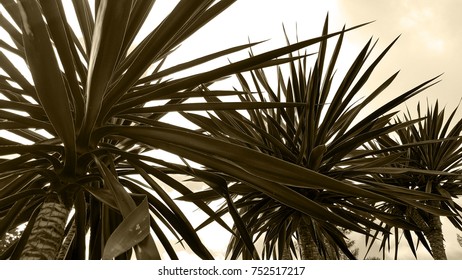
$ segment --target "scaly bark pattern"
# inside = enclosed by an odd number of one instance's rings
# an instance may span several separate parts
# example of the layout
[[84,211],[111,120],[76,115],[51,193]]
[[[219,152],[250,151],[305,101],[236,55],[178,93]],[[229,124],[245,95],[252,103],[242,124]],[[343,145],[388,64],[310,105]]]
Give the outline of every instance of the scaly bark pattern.
[[446,260],[447,258],[445,251],[444,242],[444,237],[442,231],[442,225],[439,217],[429,214],[430,218],[426,222],[418,213],[414,212],[412,214],[412,218],[418,227],[419,226],[421,228],[423,233],[427,239],[431,248],[432,253],[434,260]]
[[299,238],[300,256],[302,260],[319,260],[323,259],[313,238],[311,235],[311,231],[309,229],[309,225],[304,222],[301,222],[298,228],[298,232]]
[[33,226],[31,233],[20,258],[22,260],[52,260],[57,258],[58,251],[61,246],[64,234],[65,227],[69,212],[68,208],[64,204],[56,202],[44,202]]
[[[286,244],[286,246],[284,246],[281,258],[281,260],[292,260],[292,257],[289,244]],[[288,240],[287,242],[289,242]]]
[[74,239],[77,229],[77,227],[75,221],[74,221],[71,226],[71,227],[64,240],[59,250],[59,252],[56,258],[56,259],[60,260],[64,260],[66,258],[69,248],[71,244]]
[[439,216],[431,215],[429,222],[430,229],[427,231],[423,231],[428,240],[430,244],[432,250],[433,258],[436,260],[448,260],[445,251],[444,242],[444,238],[442,230],[442,224]]

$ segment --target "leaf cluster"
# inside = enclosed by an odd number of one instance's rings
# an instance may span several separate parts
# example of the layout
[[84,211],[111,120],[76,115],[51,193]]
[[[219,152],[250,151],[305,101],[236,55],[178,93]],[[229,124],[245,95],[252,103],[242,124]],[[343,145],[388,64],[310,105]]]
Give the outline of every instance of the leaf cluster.
[[[262,240],[264,245],[261,255],[265,258],[282,258],[284,249],[291,248],[293,256],[298,256],[297,244],[300,240],[300,229],[307,228],[322,256],[327,257],[330,246],[336,249],[337,259],[343,253],[353,259],[341,230],[347,229],[365,234],[372,245],[377,238],[377,233],[381,233],[389,240],[392,228],[404,229],[406,234],[416,231],[419,237],[423,237],[417,224],[401,211],[388,211],[389,208],[410,208],[459,221],[460,216],[454,216],[456,206],[443,188],[438,192],[419,192],[414,188],[403,187],[398,181],[380,180],[380,176],[402,176],[405,182],[409,176],[441,175],[445,182],[458,190],[456,171],[443,170],[433,166],[424,167],[411,164],[421,157],[434,157],[425,150],[428,138],[413,138],[401,143],[390,143],[390,135],[422,128],[423,117],[413,118],[409,116],[403,121],[391,122],[397,111],[391,111],[422,91],[438,82],[436,77],[418,85],[375,109],[367,106],[384,92],[399,73],[393,75],[364,97],[365,86],[377,66],[394,44],[395,40],[367,65],[375,44],[370,39],[356,57],[337,88],[333,86],[336,66],[341,50],[344,34],[340,34],[332,52],[328,53],[327,40],[321,42],[313,65],[310,69],[307,53],[298,53],[297,59],[277,68],[276,79],[271,79],[264,68],[252,70],[248,76],[237,74],[243,93],[238,94],[241,102],[293,103],[299,106],[240,110],[214,111],[205,116],[189,113],[182,114],[212,137],[252,149],[314,172],[304,180],[310,181],[310,186],[299,185],[291,180],[302,173],[293,174],[290,169],[285,170],[286,180],[271,179],[281,184],[267,191],[254,187],[252,182],[239,180],[227,173],[218,172],[230,183],[229,190],[234,197],[234,207],[238,209],[245,225],[242,230],[235,226],[240,233],[245,228],[252,241]],[[450,120],[441,134],[435,135],[433,143],[449,146],[444,150],[434,147],[435,157],[443,158],[452,155],[445,163],[448,167],[456,167],[460,162],[460,152],[453,154],[460,147],[460,143],[452,141],[443,142]],[[250,245],[243,236],[233,235],[228,248],[229,258],[249,257]],[[213,192],[204,191],[188,198],[193,201],[214,199]],[[278,167],[272,164],[264,161],[252,163],[272,174]],[[424,149],[420,154],[408,159],[404,150],[407,144],[413,149]],[[294,202],[301,196],[307,198],[304,209],[294,207]],[[443,196],[446,200],[442,203],[453,207],[436,207],[428,201],[441,201]],[[448,137],[457,137],[461,133],[456,126]],[[217,97],[204,97],[211,102],[221,102]],[[290,194],[280,191],[286,187],[294,191]],[[328,18],[322,34],[328,34]],[[337,184],[330,184],[325,178],[335,179]],[[266,173],[261,178],[267,178],[271,176]],[[220,214],[226,213],[227,205]],[[412,240],[408,239],[412,248]]]
[[[366,117],[360,117],[367,105],[386,89],[398,73],[393,75],[361,101],[355,99],[394,42],[365,68],[365,64],[375,44],[370,40],[357,56],[337,90],[332,89],[335,69],[345,33],[362,25],[329,33],[326,24],[322,35],[259,54],[250,53],[248,58],[182,77],[178,73],[252,47],[258,43],[236,46],[167,67],[165,62],[176,53],[181,44],[235,2],[231,0],[180,1],[171,12],[140,41],[136,41],[151,11],[157,8],[155,0],[98,1],[74,0],[71,11],[76,15],[78,26],[71,26],[62,1],[32,0],[1,0],[5,13],[0,16],[0,27],[10,36],[0,40],[0,129],[0,171],[0,236],[22,224],[26,225],[21,237],[2,253],[1,258],[18,259],[27,242],[41,205],[52,197],[72,210],[65,230],[66,240],[71,240],[68,248],[64,248],[64,259],[131,259],[134,252],[136,259],[179,258],[174,244],[179,243],[203,259],[213,259],[212,255],[199,237],[198,230],[214,221],[233,233],[229,253],[232,258],[268,258],[287,245],[295,252],[294,238],[300,225],[307,223],[322,253],[326,242],[353,258],[344,239],[343,228],[371,236],[370,229],[388,234],[388,226],[418,230],[411,221],[377,206],[382,203],[399,207],[411,206],[422,211],[445,215],[454,208],[432,208],[424,201],[448,199],[445,192],[423,192],[372,180],[376,174],[390,174],[415,172],[415,166],[400,171],[393,165],[405,161],[398,149],[381,146],[389,134],[410,127],[419,121],[409,119],[403,122],[391,123],[392,109],[437,82],[438,77],[428,80],[376,109]],[[173,198],[172,191],[192,203],[209,217],[199,228],[194,227]],[[196,130],[165,122],[163,117],[175,111],[201,128]],[[211,85],[232,75],[238,77],[242,90],[212,89]],[[276,89],[265,74],[266,68],[283,64],[289,67],[288,79],[278,67]],[[200,181],[211,189],[195,193],[179,178],[179,174]],[[184,160],[184,164],[177,164],[151,155],[156,150],[166,151]],[[320,46],[313,69],[308,68],[308,54],[302,52],[308,46]],[[207,203],[217,198],[224,199],[226,207],[218,211],[213,211]],[[338,36],[333,54],[328,57],[327,40]],[[254,243],[260,237],[265,238],[264,253],[259,254]],[[233,219],[233,227],[228,226],[222,218],[228,212]],[[368,150],[363,145],[374,142],[378,149]],[[189,166],[190,161],[200,164],[200,168]],[[448,187],[456,183],[445,179]],[[456,165],[448,165],[451,173]]]

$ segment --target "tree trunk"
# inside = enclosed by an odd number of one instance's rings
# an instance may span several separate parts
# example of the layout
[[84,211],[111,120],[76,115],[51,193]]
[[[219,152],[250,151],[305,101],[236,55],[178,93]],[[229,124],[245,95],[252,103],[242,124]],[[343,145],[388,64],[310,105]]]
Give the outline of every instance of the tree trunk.
[[69,213],[68,208],[63,203],[52,201],[46,201],[41,207],[39,214],[38,214],[27,242],[21,255],[20,260],[55,260],[63,240],[65,227]]
[[427,222],[417,213],[413,211],[412,218],[421,229],[423,233],[427,239],[431,248],[433,258],[436,260],[446,260],[447,258],[445,251],[444,242],[444,237],[442,231],[442,224],[439,216],[435,216],[428,213],[429,218]]
[[319,252],[318,247],[313,238],[310,231],[309,226],[306,222],[302,220],[298,228],[299,241],[298,239],[300,250],[300,258],[303,260],[319,260],[323,259],[320,253]]
[[58,260],[65,260],[70,246],[71,246],[72,243],[74,238],[77,231],[77,225],[75,221],[74,220],[71,226],[71,227],[65,237],[60,248],[56,258]]
[[442,224],[439,216],[431,215],[429,223],[430,230],[424,232],[424,233],[428,240],[430,244],[432,250],[433,258],[436,260],[447,260],[447,257],[445,251],[444,241],[444,237],[442,231]]
[[290,245],[288,244],[285,245],[287,246],[284,246],[282,254],[281,260],[292,260],[292,257],[290,249]]

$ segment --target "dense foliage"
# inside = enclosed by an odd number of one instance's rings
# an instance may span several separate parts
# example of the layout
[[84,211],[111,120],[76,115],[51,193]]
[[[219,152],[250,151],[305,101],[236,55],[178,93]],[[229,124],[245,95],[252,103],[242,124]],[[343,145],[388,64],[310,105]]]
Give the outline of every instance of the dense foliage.
[[[437,78],[428,80],[376,109],[367,117],[359,118],[359,113],[394,80],[396,73],[361,101],[354,99],[392,44],[365,68],[373,43],[369,42],[359,54],[338,89],[331,88],[336,64],[344,34],[362,25],[329,33],[326,25],[321,36],[291,44],[232,63],[216,66],[202,72],[193,67],[254,47],[255,43],[236,46],[169,67],[164,63],[175,54],[181,44],[235,2],[230,0],[181,0],[169,14],[145,36],[137,40],[150,12],[157,8],[155,0],[97,1],[73,0],[70,10],[77,16],[78,26],[70,26],[62,1],[34,0],[1,0],[0,27],[10,36],[0,39],[0,154],[0,236],[24,224],[24,232],[0,256],[4,259],[142,259],[179,258],[173,244],[180,242],[203,260],[214,258],[185,214],[168,192],[174,190],[210,217],[201,227],[215,221],[234,235],[230,245],[231,258],[280,258],[282,249],[290,247],[297,257],[292,237],[308,232],[314,237],[318,252],[325,252],[325,243],[351,257],[343,232],[349,230],[371,236],[371,231],[387,234],[389,226],[419,232],[418,225],[399,213],[391,213],[377,205],[403,206],[439,215],[455,215],[452,208],[431,207],[427,202],[451,200],[443,193],[431,193],[363,179],[404,158],[399,155],[385,155],[382,146],[373,151],[365,149],[364,144],[418,122],[414,120],[392,124],[390,110],[436,82]],[[291,66],[288,77],[279,71],[275,89],[264,75],[264,69],[283,64]],[[196,130],[165,121],[164,116],[177,111],[202,129]],[[242,90],[212,87],[216,82],[235,74],[242,85]],[[195,193],[176,175],[184,175],[211,188],[204,193]],[[304,49],[310,46],[320,47],[313,69],[309,70]],[[184,164],[173,163],[152,155],[155,150],[166,151],[182,159]],[[227,202],[224,210],[217,213],[206,203],[218,197]],[[260,235],[267,239],[263,255],[257,251],[254,243]],[[329,58],[326,52],[327,40],[338,37],[334,53]],[[233,220],[231,227],[222,220],[223,213],[229,213]],[[183,70],[191,70],[193,74],[179,76]],[[251,75],[251,83],[243,77],[246,73]],[[200,167],[191,167],[190,162],[198,163]],[[273,249],[277,243],[279,255]]]

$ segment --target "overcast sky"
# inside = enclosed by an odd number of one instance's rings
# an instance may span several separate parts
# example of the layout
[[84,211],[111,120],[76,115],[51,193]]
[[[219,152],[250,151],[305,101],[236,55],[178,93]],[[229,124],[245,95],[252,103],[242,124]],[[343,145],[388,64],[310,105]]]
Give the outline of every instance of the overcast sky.
[[299,39],[307,39],[320,34],[325,16],[329,11],[330,19],[330,31],[337,31],[344,25],[351,26],[371,21],[376,21],[369,25],[353,31],[346,35],[348,50],[356,55],[370,37],[379,38],[376,54],[401,34],[400,39],[381,64],[376,75],[379,83],[398,70],[402,70],[394,88],[404,90],[439,74],[444,73],[442,82],[418,98],[425,100],[427,96],[432,100],[439,99],[442,104],[453,105],[459,101],[462,89],[462,81],[458,70],[462,64],[462,55],[456,55],[462,45],[462,34],[458,29],[462,23],[460,15],[462,8],[462,1],[456,0],[433,1],[429,0],[377,0],[373,1],[361,0],[326,0],[322,1],[306,0],[253,0],[249,1],[238,1],[190,41],[200,45],[201,50],[212,49],[245,43],[248,37],[253,41],[272,39],[262,46],[284,46],[282,24],[284,24],[290,36],[295,39],[295,28],[297,24]]
[[[462,9],[462,1],[456,0],[433,1],[429,0],[327,0],[322,1],[312,0],[252,0],[250,1],[239,1],[183,45],[180,50],[187,56],[195,57],[199,54],[205,53],[244,43],[249,39],[253,41],[272,39],[262,45],[261,49],[284,46],[282,23],[293,40],[297,26],[300,40],[320,35],[326,14],[330,16],[330,31],[340,30],[345,23],[348,27],[371,21],[376,21],[366,26],[350,32],[346,35],[345,50],[342,54],[342,59],[351,62],[370,37],[380,39],[374,53],[379,54],[392,40],[401,35],[399,40],[381,63],[370,81],[370,90],[378,85],[398,70],[402,72],[384,95],[384,100],[389,100],[393,97],[437,75],[444,73],[441,82],[405,104],[414,112],[417,101],[426,106],[427,98],[432,105],[437,98],[441,106],[445,106],[452,111],[458,104],[462,96],[462,79],[461,75],[462,55],[456,55],[462,48],[462,33],[458,29],[462,24],[460,13]],[[462,259],[462,248],[458,245],[454,228],[444,220],[444,227],[448,259]],[[225,248],[226,240],[204,237],[215,253],[219,254],[221,248]],[[399,259],[414,259],[412,253],[405,248],[401,248]],[[432,259],[423,247],[418,250],[420,259]],[[357,240],[358,247],[364,240]],[[214,229],[214,236],[219,232]]]
[[[462,98],[462,79],[461,75],[462,55],[458,54],[462,48],[462,34],[459,29],[462,24],[462,0],[456,0],[322,0],[240,0],[202,30],[190,38],[180,49],[177,57],[180,61],[248,42],[249,37],[251,41],[270,40],[255,49],[255,51],[285,46],[285,42],[282,27],[284,25],[290,37],[294,39],[297,25],[299,40],[311,38],[320,35],[326,14],[330,16],[330,31],[340,30],[345,23],[348,27],[371,21],[375,22],[346,34],[345,49],[341,54],[342,61],[351,62],[370,37],[380,39],[375,51],[376,55],[394,39],[401,34],[399,41],[381,63],[370,81],[370,89],[376,87],[395,72],[401,70],[400,74],[383,98],[388,100],[420,83],[444,72],[441,82],[407,103],[412,111],[419,100],[425,107],[427,98],[432,104],[437,98],[441,105],[452,111]],[[462,259],[462,249],[457,243],[456,232],[451,225],[444,224],[448,259]],[[204,232],[204,241],[216,255],[223,256],[227,240],[214,237],[219,236],[220,227],[208,231],[213,233],[213,238]],[[163,14],[174,6],[175,1],[167,0],[157,0],[155,7],[159,14]],[[405,259],[413,259],[411,253],[403,248],[399,257]],[[422,247],[418,258],[427,259],[431,258]],[[162,18],[154,15],[151,21],[157,21]],[[340,64],[338,72],[346,71],[346,64],[344,70]],[[169,63],[175,63],[174,59]]]

